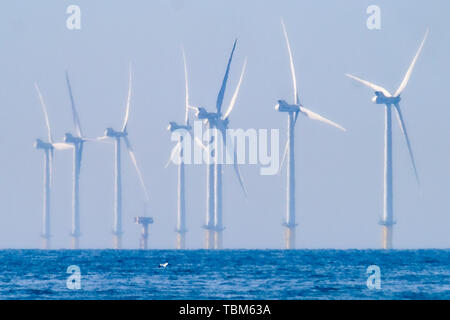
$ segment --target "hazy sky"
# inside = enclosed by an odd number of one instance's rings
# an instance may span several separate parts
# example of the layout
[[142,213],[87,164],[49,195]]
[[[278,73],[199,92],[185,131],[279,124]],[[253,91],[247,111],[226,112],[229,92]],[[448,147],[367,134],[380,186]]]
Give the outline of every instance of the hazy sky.
[[[105,1],[8,1],[0,4],[0,117],[2,121],[0,140],[0,248],[41,247],[43,152],[32,147],[36,138],[46,138],[45,122],[33,84],[37,80],[46,101],[55,140],[62,139],[65,132],[74,131],[64,74],[68,68],[84,132],[89,137],[100,137],[108,126],[119,129],[123,120],[127,90],[128,62],[134,62],[134,83],[129,131],[151,198],[150,209],[156,223],[150,227],[150,248],[175,248],[177,167],[164,168],[173,144],[166,128],[169,120],[182,121],[184,110],[184,76],[180,46],[184,44],[188,65],[192,104],[213,109],[233,40],[239,38],[224,104],[228,105],[244,59],[248,57],[247,70],[230,124],[232,128],[279,128],[283,146],[286,136],[286,115],[273,110],[278,99],[293,100],[288,56],[280,23],[283,16],[291,40],[301,101],[307,107],[345,126],[349,131],[345,133],[301,116],[296,126],[297,204],[297,248],[380,248],[381,230],[378,222],[382,212],[384,111],[382,106],[371,103],[372,91],[345,77],[343,73],[352,73],[395,92],[428,26],[431,31],[408,86],[402,96],[403,110],[422,184],[416,184],[406,145],[395,120],[394,125],[394,212],[395,218],[394,245],[399,248],[450,247],[450,108],[447,98],[450,87],[450,25],[448,1],[245,1]],[[241,168],[249,193],[248,202],[242,196],[231,167],[224,170],[224,248],[281,248],[283,244],[283,222],[285,215],[285,174],[261,177],[258,166],[246,165]],[[81,248],[112,247],[113,187],[113,145],[86,144],[81,177]],[[55,162],[52,207],[52,241],[55,248],[70,247],[72,152],[57,152]],[[187,167],[187,247],[203,248],[205,212],[205,165]],[[139,229],[132,218],[143,213],[143,195],[130,160],[124,153],[124,248],[138,247]],[[81,7],[81,30],[71,31],[66,28],[66,7],[75,3]],[[368,30],[366,9],[371,3],[381,7],[381,30]]]

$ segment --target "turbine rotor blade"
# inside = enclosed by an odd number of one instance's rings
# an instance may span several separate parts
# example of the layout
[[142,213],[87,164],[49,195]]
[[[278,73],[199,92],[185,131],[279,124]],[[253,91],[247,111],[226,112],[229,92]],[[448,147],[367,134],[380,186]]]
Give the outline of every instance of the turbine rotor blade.
[[81,165],[83,153],[83,143],[81,143],[78,151],[78,160],[76,164],[78,169],[78,171],[79,173],[81,169]]
[[416,54],[413,59],[405,75],[403,80],[394,95],[396,97],[400,95],[401,93],[405,88],[410,78],[418,58],[424,45],[426,39],[429,33],[429,29],[428,28],[423,39]]
[[122,129],[123,132],[127,130],[128,121],[129,117],[130,107],[131,98],[132,86],[132,66],[130,61],[129,68],[129,72],[128,87],[128,91],[126,107],[126,111],[123,124]]
[[346,76],[355,80],[359,82],[376,91],[379,91],[383,93],[386,97],[390,97],[392,96],[390,92],[386,89],[380,86],[365,80],[359,78],[350,74],[345,74]]
[[[233,146],[233,168],[241,188],[244,194],[244,196],[247,200],[247,190],[241,174],[239,168],[237,161],[237,150],[236,146]],[[227,139],[225,138],[223,141],[223,147],[226,153],[227,157],[230,153],[231,150],[227,147]],[[226,137],[226,132],[225,129],[219,129],[222,133],[223,137]]]
[[279,167],[278,174],[280,173],[283,166],[286,158],[287,156],[289,145],[289,138],[288,138],[285,146],[282,159]]
[[394,104],[395,108],[399,125],[404,136],[407,144],[408,150],[415,175],[417,182],[420,186],[420,182],[415,162],[414,154],[413,153],[408,134],[406,128],[405,124],[399,104]]
[[216,105],[217,113],[220,113],[223,101],[228,78],[230,68],[232,59],[235,49],[237,42],[237,38],[234,42],[233,46],[228,62],[226,70],[222,84],[218,95]]
[[177,154],[181,151],[181,144],[182,143],[178,142],[177,143],[173,148],[170,155],[168,162],[166,163],[165,168],[167,168],[173,160]]
[[62,142],[58,142],[56,143],[52,143],[53,148],[56,150],[62,151],[63,150],[68,150],[73,149],[74,146],[71,144],[66,143]]
[[[278,174],[280,173],[286,159],[289,148],[289,144],[290,140],[288,136],[284,150],[282,159],[279,167]],[[295,112],[294,121],[293,123],[295,128],[295,126],[298,118],[299,112],[300,111]]]
[[294,98],[295,104],[300,104],[299,99],[297,87],[297,83],[296,78],[292,52],[289,39],[288,36],[285,25],[283,20],[281,20],[282,27],[289,55],[290,64],[290,68],[293,84]]
[[54,151],[52,150],[50,150],[48,155],[49,167],[49,182],[51,188],[53,185],[53,169],[54,155]]
[[72,111],[74,127],[77,135],[78,137],[82,137],[83,136],[79,116],[77,112],[73,96],[72,88],[70,83],[68,71],[66,71],[66,81],[70,98]]
[[99,137],[95,139],[91,139],[90,141],[95,142],[105,143],[107,144],[111,144],[113,143],[109,140],[107,140],[111,137],[105,136],[101,136],[103,137]]
[[194,137],[194,141],[201,147],[205,150],[207,151],[208,149],[203,143],[200,138],[196,137]]
[[297,111],[296,113],[295,111],[294,125],[295,126],[299,115],[299,111]]
[[40,102],[44,115],[47,129],[48,137],[48,139],[50,143],[53,143],[53,139],[52,135],[51,130],[49,119],[46,105],[43,98],[40,90],[36,82],[35,83],[35,88],[37,92]]
[[239,80],[238,84],[233,95],[229,106],[223,118],[223,119],[227,119],[231,113],[231,112],[233,109],[239,92],[242,81],[245,71],[247,63],[247,57],[244,62],[244,63]]
[[327,124],[335,127],[343,131],[346,131],[346,129],[340,125],[316,113],[302,106],[300,106],[300,112],[301,112],[306,116],[311,119],[315,120],[320,121]]
[[133,149],[129,140],[127,136],[124,136],[123,138],[125,142],[128,152],[135,168],[138,175],[139,180],[144,192],[146,200],[149,201],[149,195],[146,187],[144,181],[143,176],[139,167],[137,163],[136,157]]
[[236,147],[234,151],[234,156],[233,167],[237,178],[241,188],[243,192],[246,199],[248,195],[246,187],[239,169],[239,167],[237,163],[237,154]]
[[183,48],[182,47],[182,51],[184,66],[185,86],[185,125],[188,125],[189,123],[189,92],[188,79],[187,66],[185,53]]

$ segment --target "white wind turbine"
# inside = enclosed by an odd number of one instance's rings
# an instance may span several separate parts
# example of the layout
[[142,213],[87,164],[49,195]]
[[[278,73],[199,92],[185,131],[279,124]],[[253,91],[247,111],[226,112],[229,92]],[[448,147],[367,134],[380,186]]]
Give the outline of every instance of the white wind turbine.
[[383,241],[382,245],[384,249],[391,249],[393,246],[393,226],[395,223],[393,209],[393,179],[392,156],[392,118],[391,111],[393,105],[395,110],[399,124],[407,145],[411,161],[418,184],[419,180],[413,153],[400,106],[401,94],[406,87],[429,32],[428,29],[399,87],[393,95],[387,90],[380,86],[349,74],[345,75],[376,91],[372,100],[375,104],[385,104],[385,136],[384,159],[384,198],[383,215],[380,223],[383,227],[382,234]]
[[84,143],[91,140],[84,137],[78,113],[76,109],[75,103],[69,78],[68,72],[66,70],[66,79],[71,105],[75,134],[66,133],[64,139],[66,143],[72,145],[73,149],[73,172],[72,215],[71,219],[72,223],[71,233],[72,241],[72,249],[79,249],[79,238],[81,234],[80,229],[80,217],[79,194],[79,184],[80,174]]
[[[178,165],[178,189],[177,187],[178,197],[177,225],[176,230],[177,234],[176,249],[185,249],[186,247],[185,235],[187,231],[186,222],[186,198],[185,167],[183,146],[185,137],[180,135],[180,139],[172,150],[168,161],[165,167],[167,168],[171,162],[173,162],[176,157],[179,157],[180,161]],[[192,108],[189,103],[189,91],[187,67],[185,53],[183,49],[182,51],[184,67],[185,85],[185,113],[184,124],[180,125],[174,121],[169,122],[168,131],[173,132],[179,130],[184,130],[192,135],[192,127],[189,122],[189,109]],[[204,149],[206,149],[199,137],[194,137],[194,142]]]
[[[185,183],[185,165],[183,157],[183,150],[182,146],[184,137],[180,135],[180,140],[173,148],[168,162],[165,168],[167,168],[170,163],[178,155],[181,161],[178,165],[178,188],[177,186],[178,198],[177,223],[176,231],[177,233],[176,249],[185,249],[186,247],[185,235],[187,231],[186,224],[186,212]],[[188,78],[185,53],[183,49],[184,74],[185,78],[185,115],[184,122],[181,126],[174,121],[169,122],[168,130],[171,132],[182,129],[192,133],[192,128],[189,123],[189,97]]]
[[50,228],[50,213],[51,191],[51,186],[53,166],[53,160],[54,150],[64,150],[71,149],[71,145],[65,143],[57,142],[55,143],[53,139],[46,105],[37,83],[35,83],[35,88],[37,92],[44,115],[47,129],[48,142],[38,139],[36,140],[35,147],[36,149],[40,149],[44,151],[44,158],[43,201],[43,220],[42,227],[43,249],[50,249],[50,239],[51,235]]
[[[206,231],[205,247],[209,249],[213,248],[218,249],[222,249],[223,241],[223,233],[222,188],[222,164],[217,161],[212,161],[207,167],[207,208],[206,223],[204,227]],[[229,123],[229,118],[235,104],[246,67],[246,59],[241,72],[238,84],[232,97],[228,108],[226,112],[222,115],[222,106],[230,69],[233,55],[237,44],[237,40],[235,40],[228,62],[226,70],[216,102],[216,112],[208,112],[204,107],[189,107],[196,110],[196,115],[198,119],[202,120],[208,124],[209,129],[215,129],[220,132],[223,139],[223,144],[218,141],[217,137],[211,136],[210,146],[214,145],[211,155],[212,158],[217,158],[215,153],[221,148],[229,151],[226,145],[226,133]],[[234,149],[234,157],[233,166],[237,178],[246,198],[247,193],[236,159],[236,149]]]
[[298,115],[301,114],[311,119],[320,121],[333,126],[341,130],[346,131],[343,127],[336,123],[323,117],[316,113],[304,107],[300,102],[298,91],[292,52],[286,29],[283,21],[281,21],[284,35],[289,55],[291,75],[292,76],[294,97],[294,104],[290,104],[283,100],[278,100],[278,103],[275,108],[278,112],[284,112],[288,113],[288,128],[287,133],[288,137],[284,155],[285,157],[287,153],[287,212],[286,221],[283,225],[286,227],[285,240],[285,249],[295,249],[295,229],[296,225],[295,218],[295,175],[294,136],[295,138],[294,130]]
[[112,128],[107,128],[103,137],[97,138],[100,140],[110,138],[114,139],[115,145],[115,196],[113,224],[114,246],[115,249],[120,249],[122,246],[122,236],[123,232],[122,225],[122,185],[121,162],[121,141],[123,140],[127,149],[128,153],[135,168],[142,188],[144,193],[146,203],[148,203],[149,199],[148,191],[147,191],[141,171],[137,163],[136,157],[128,136],[128,123],[130,108],[132,85],[132,76],[131,65],[130,63],[129,74],[129,84],[125,116],[121,130],[117,131]]

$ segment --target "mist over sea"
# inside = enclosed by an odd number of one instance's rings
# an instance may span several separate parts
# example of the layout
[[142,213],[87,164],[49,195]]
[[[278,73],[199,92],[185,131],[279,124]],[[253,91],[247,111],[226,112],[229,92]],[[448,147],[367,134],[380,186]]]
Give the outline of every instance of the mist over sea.
[[[450,250],[291,250],[219,250],[215,251],[197,250],[176,251],[172,250],[49,250],[0,250],[0,299],[7,299],[450,299]],[[381,271],[381,290],[369,290],[365,282],[369,276],[366,272],[369,265],[378,265]],[[66,269],[72,265],[79,266],[81,274],[81,290],[68,290],[66,283],[69,276]],[[165,262],[170,263],[165,269],[158,266]]]

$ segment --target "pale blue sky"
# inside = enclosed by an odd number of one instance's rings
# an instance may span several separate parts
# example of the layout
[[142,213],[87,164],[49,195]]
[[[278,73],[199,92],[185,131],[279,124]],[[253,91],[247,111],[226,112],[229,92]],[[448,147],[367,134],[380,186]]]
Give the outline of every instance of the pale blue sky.
[[[180,45],[184,45],[188,62],[192,103],[213,108],[233,40],[239,39],[231,71],[229,89],[235,88],[244,58],[248,56],[248,67],[230,124],[234,128],[280,128],[283,142],[285,138],[286,116],[273,110],[278,98],[293,99],[288,58],[280,23],[283,16],[291,40],[301,100],[305,106],[345,126],[349,131],[345,133],[301,117],[296,128],[298,248],[379,248],[381,231],[378,223],[382,208],[383,141],[383,108],[370,102],[373,92],[345,77],[343,73],[352,73],[393,90],[398,86],[427,28],[431,31],[408,86],[402,96],[403,110],[422,183],[421,189],[416,185],[405,143],[395,121],[394,138],[395,246],[401,248],[450,247],[450,207],[449,194],[450,168],[450,110],[447,99],[450,82],[450,26],[448,1],[293,1],[10,1],[0,4],[0,116],[2,120],[0,140],[0,248],[40,247],[43,154],[33,148],[34,139],[46,137],[44,118],[32,83],[37,80],[47,103],[54,137],[61,140],[66,131],[73,131],[68,95],[63,72],[68,68],[84,132],[89,137],[101,136],[107,126],[119,127],[122,123],[127,87],[128,62],[132,60],[134,68],[134,86],[129,132],[151,196],[151,213],[156,223],[151,227],[149,246],[153,248],[174,248],[176,216],[176,167],[163,168],[173,144],[166,129],[169,120],[183,120],[184,79]],[[241,170],[249,191],[248,203],[242,197],[231,168],[226,168],[224,179],[224,246],[228,248],[281,248],[285,205],[285,174],[278,176],[259,176],[259,166],[243,166]],[[113,148],[109,145],[86,145],[81,180],[81,248],[111,247],[112,242],[113,176]],[[69,247],[72,155],[67,152],[56,154],[52,214],[53,247]],[[205,166],[187,167],[188,189],[188,248],[202,248],[205,210]],[[135,172],[128,158],[124,158],[124,248],[137,248],[139,230],[132,217],[142,213],[143,198]],[[82,12],[82,31],[69,31],[66,27],[66,6],[78,3]],[[381,7],[381,31],[371,31],[366,28],[366,7],[375,3]],[[228,104],[232,91],[227,90],[224,105]]]

